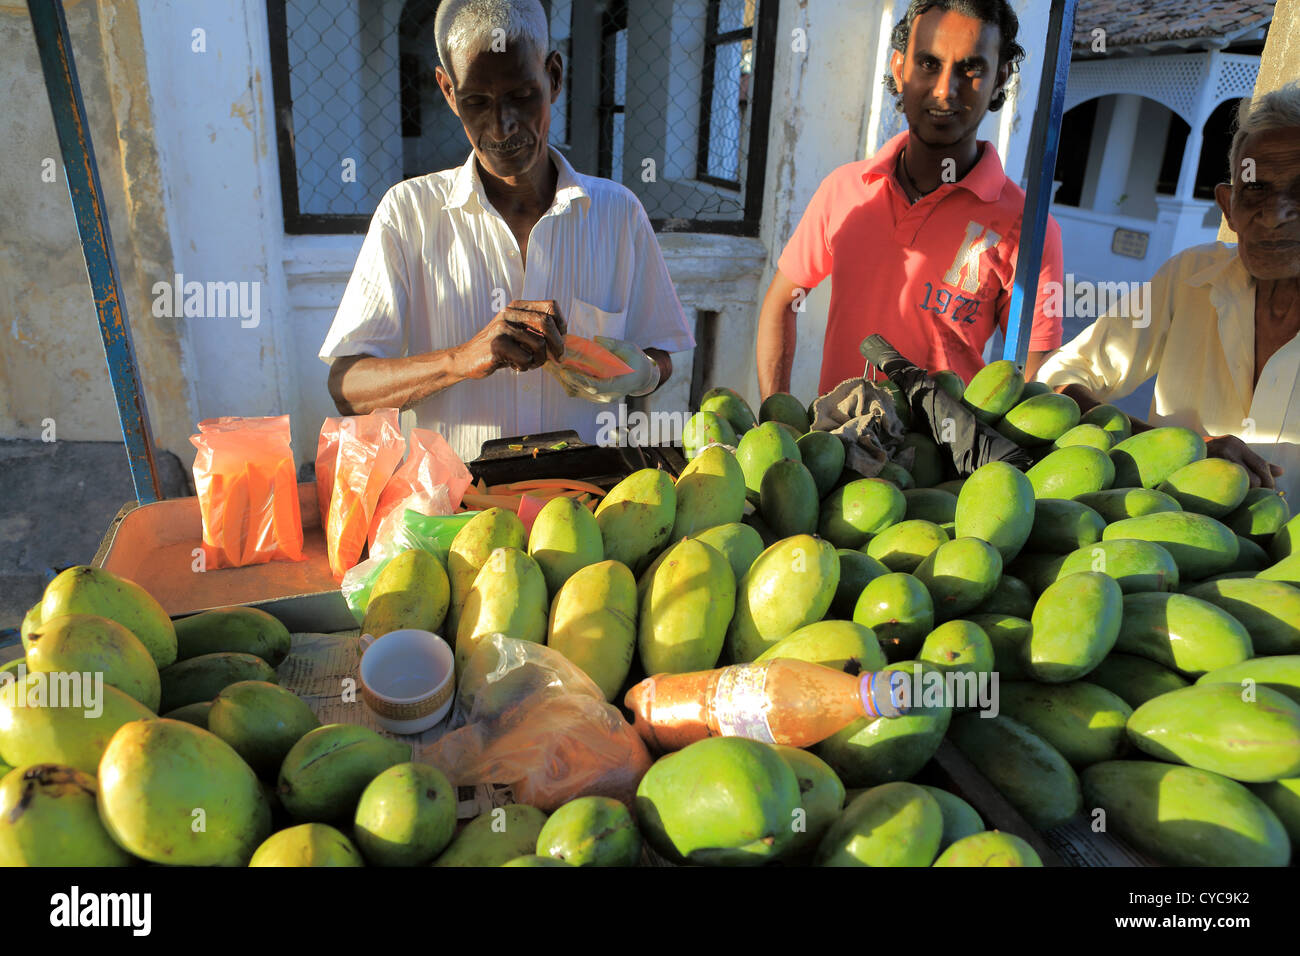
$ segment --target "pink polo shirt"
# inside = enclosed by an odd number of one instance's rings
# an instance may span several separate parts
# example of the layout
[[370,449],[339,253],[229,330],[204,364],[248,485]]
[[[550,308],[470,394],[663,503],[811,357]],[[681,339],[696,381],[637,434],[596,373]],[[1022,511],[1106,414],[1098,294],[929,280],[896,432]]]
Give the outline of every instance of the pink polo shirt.
[[[914,364],[932,370],[953,369],[967,382],[983,366],[982,353],[996,326],[1006,330],[1026,194],[1005,175],[993,144],[980,140],[981,156],[966,176],[911,204],[893,177],[897,156],[908,140],[906,131],[893,138],[870,159],[840,166],[822,182],[778,261],[780,272],[802,287],[813,288],[830,274],[833,286],[818,390],[824,394],[845,379],[863,375],[864,362],[857,348],[865,337],[878,332]],[[1049,217],[1029,350],[1046,351],[1061,346],[1061,317],[1044,314],[1045,283],[1063,280],[1060,225]]]

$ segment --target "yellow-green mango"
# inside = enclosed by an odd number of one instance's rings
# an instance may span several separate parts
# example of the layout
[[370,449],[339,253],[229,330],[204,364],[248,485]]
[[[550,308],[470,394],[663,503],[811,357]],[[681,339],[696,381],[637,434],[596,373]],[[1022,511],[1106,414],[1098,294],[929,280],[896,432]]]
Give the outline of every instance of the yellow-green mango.
[[1108,524],[1125,519],[1163,512],[1177,512],[1182,510],[1177,501],[1164,493],[1153,489],[1113,487],[1099,491],[1075,496],[1074,500],[1095,510]]
[[774,392],[762,401],[759,411],[759,422],[774,421],[783,422],[789,425],[802,435],[808,432],[811,424],[806,409],[794,396],[787,392]]
[[622,802],[606,796],[590,795],[570,800],[555,810],[546,821],[538,837],[536,849],[538,855],[575,866],[618,867],[638,865],[642,850],[642,840],[631,813]]
[[1154,428],[1131,436],[1115,445],[1109,454],[1115,465],[1114,487],[1134,487],[1155,488],[1177,471],[1187,465],[1207,457],[1206,443],[1203,438],[1187,428],[1170,426]]
[[922,789],[926,790],[939,804],[943,817],[943,830],[939,851],[941,860],[944,851],[957,841],[984,831],[984,823],[978,812],[963,799],[937,787],[921,784]]
[[1114,579],[1125,594],[1149,591],[1176,591],[1180,582],[1179,568],[1173,557],[1163,545],[1143,540],[1116,538],[1086,545],[1065,556],[1054,569],[1044,569],[1045,576],[1052,581],[1059,581],[1071,575],[1083,572],[1095,572],[1104,574]]
[[966,386],[962,399],[972,410],[979,420],[987,424],[994,424],[1017,404],[1025,386],[1024,378],[1014,362],[1007,360],[1000,360],[989,364],[977,372]]
[[1240,464],[1220,458],[1205,458],[1180,468],[1159,484],[1156,488],[1177,500],[1184,511],[1196,513],[1223,520],[1243,502],[1250,487],[1250,475]]
[[932,522],[921,520],[904,520],[890,526],[874,536],[861,550],[893,571],[909,573],[915,571],[928,555],[950,539],[949,535],[940,527]]
[[793,436],[777,422],[765,422],[742,435],[737,446],[736,458],[742,469],[745,479],[747,497],[755,504],[759,503],[763,475],[776,462],[782,460],[802,461],[797,445],[797,436]]
[[803,627],[771,646],[758,657],[758,661],[780,658],[798,660],[819,664],[852,674],[881,669],[888,663],[874,634],[869,628],[851,621],[837,620],[823,620]]
[[700,411],[691,416],[683,430],[683,452],[688,461],[694,459],[706,446],[718,442],[735,448],[738,440],[734,430],[727,420],[713,411]]
[[1050,446],[1055,450],[1071,446],[1082,445],[1092,447],[1107,453],[1112,446],[1111,434],[1098,426],[1091,424],[1080,424],[1070,429],[1054,441]]
[[783,460],[773,463],[765,472],[761,480],[759,509],[765,521],[780,539],[797,534],[813,534],[818,530],[819,500],[816,484],[809,470],[800,461]]
[[1290,510],[1286,499],[1274,489],[1253,488],[1248,490],[1241,504],[1222,520],[1236,535],[1248,537],[1263,547],[1268,546],[1274,534],[1282,528],[1290,518]]
[[1014,560],[1030,534],[1034,519],[1035,490],[1026,475],[1005,462],[995,461],[982,466],[967,479],[961,490],[955,515],[955,537],[977,537],[993,545],[1002,555],[1004,562]]
[[1221,580],[1203,583],[1184,592],[1190,596],[1206,601],[1226,611],[1244,625],[1250,635],[1254,652],[1261,655],[1300,654],[1300,589],[1283,582],[1254,578]]
[[285,810],[295,819],[312,822],[336,823],[352,819],[358,802],[367,785],[382,772],[392,766],[411,761],[411,746],[384,737],[369,728],[358,725],[336,723],[318,727],[305,734],[289,749],[280,768],[277,791]]
[[725,419],[732,427],[736,435],[740,436],[755,427],[757,423],[751,407],[738,393],[731,389],[723,387],[714,387],[705,392],[701,400],[700,411],[711,411]]
[[547,819],[547,814],[533,806],[512,804],[480,814],[462,829],[432,865],[436,867],[496,867],[522,856],[534,854],[541,831]]
[[1216,669],[1237,664],[1253,656],[1252,640],[1246,629],[1231,615],[1210,603],[1187,595],[1151,592],[1124,595],[1122,620],[1115,650],[1144,657],[1187,676],[1197,676]]
[[177,662],[209,653],[231,652],[248,653],[263,658],[271,667],[277,667],[290,652],[291,636],[286,626],[270,613],[257,608],[245,606],[233,606],[213,609],[175,621],[178,649]]
[[1264,686],[1244,687],[1238,683],[1210,683],[1179,689],[1149,700],[1134,711],[1126,724],[1130,741],[1139,749],[1159,759],[1184,764],[1247,782],[1263,782],[1300,776],[1300,704]]
[[1124,700],[1101,686],[1085,681],[1051,685],[1029,682],[1004,681],[1000,684],[999,701],[1000,711],[1023,724],[1044,739],[1074,766],[1080,767],[1123,756],[1127,748],[1126,725],[1134,710]]
[[1079,779],[1070,765],[1058,751],[1023,724],[1003,714],[990,718],[982,714],[970,713],[954,718],[947,734],[956,746],[1036,829],[1046,830],[1065,822],[1082,809]]
[[459,675],[484,636],[500,631],[511,639],[541,643],[545,643],[549,603],[545,579],[538,564],[524,552],[515,548],[500,548],[493,552],[480,570],[468,595],[461,616],[455,646],[456,669]]
[[1029,620],[1010,614],[981,612],[967,615],[966,619],[980,628],[989,639],[993,653],[993,671],[998,672],[1000,682],[1028,680],[1033,679],[1025,662],[1025,648],[1032,632],[1032,626]]
[[872,629],[888,659],[898,660],[914,656],[926,635],[933,629],[935,617],[933,601],[924,585],[912,575],[900,572],[894,572],[872,579],[863,590],[855,606],[852,618],[854,622]]
[[1197,679],[1196,684],[1226,683],[1239,685],[1244,689],[1253,685],[1262,686],[1281,694],[1300,705],[1300,654],[1259,657],[1231,666],[1208,672]]
[[1137,849],[1171,866],[1287,866],[1292,853],[1286,830],[1269,807],[1242,784],[1212,772],[1155,761],[1121,760],[1099,763],[1085,769],[1081,777],[1085,806],[1091,814],[1097,809],[1105,810],[1106,827]]
[[997,831],[984,831],[963,838],[952,845],[934,861],[933,867],[1042,867],[1041,859],[1031,845],[1014,834]]
[[227,743],[262,777],[274,776],[292,746],[307,733],[320,726],[320,722],[307,703],[290,691],[275,684],[257,680],[248,680],[227,685],[214,699],[207,716],[207,729]]
[[34,866],[89,867],[131,865],[133,858],[115,843],[101,822],[97,808],[97,782],[94,776],[74,768],[55,764],[39,764],[11,770],[0,779],[0,867]]
[[1096,426],[1107,432],[1111,437],[1112,444],[1125,440],[1132,435],[1131,421],[1126,414],[1114,405],[1106,404],[1100,404],[1082,414],[1080,420],[1081,424],[1088,424]]
[[1300,542],[1300,515],[1296,515],[1287,521],[1282,527],[1278,529],[1269,541],[1268,550],[1274,561],[1281,562],[1295,553]]
[[454,788],[440,770],[427,764],[407,762],[390,767],[377,775],[366,787],[359,800],[354,819],[354,837],[366,860],[374,866],[420,866],[429,863],[449,845],[456,828],[456,797]]
[[132,697],[110,685],[87,686],[79,674],[53,675],[28,673],[23,680],[0,685],[0,752],[12,767],[49,763],[65,765],[94,775],[110,739],[120,727],[129,722],[154,718],[154,713]]
[[840,567],[840,578],[830,611],[828,616],[843,620],[851,620],[859,598],[868,583],[875,578],[890,573],[888,568],[880,562],[860,551],[845,549],[836,549]]
[[153,863],[202,866],[244,866],[271,830],[270,809],[255,774],[230,746],[212,734],[182,721],[158,719],[126,723],[113,737],[104,752],[99,769],[98,807],[103,824],[118,844],[136,856]]
[[829,765],[808,751],[784,745],[774,745],[774,748],[795,774],[799,787],[802,816],[792,824],[796,836],[788,854],[792,860],[806,859],[814,853],[824,835],[839,817],[845,803],[845,787]]
[[866,478],[853,481],[831,492],[823,502],[817,527],[818,533],[838,548],[859,549],[875,536],[901,521],[907,509],[907,501],[902,491],[892,483],[876,478]]
[[448,576],[440,561],[432,553],[419,549],[408,549],[393,557],[378,575],[372,587],[362,625],[362,633],[378,638],[392,631],[404,629],[415,629],[439,633],[446,617],[450,599],[450,590]]
[[1162,512],[1114,522],[1106,527],[1102,540],[1131,539],[1151,541],[1159,544],[1167,550],[1177,563],[1181,578],[1191,580],[1209,577],[1227,570],[1238,558],[1239,545],[1236,536],[1216,519],[1200,514],[1188,512]]
[[88,566],[76,566],[65,570],[55,577],[46,588],[41,603],[41,620],[48,620],[60,614],[89,614],[109,618],[124,626],[136,636],[149,652],[159,670],[172,664],[177,658],[177,642],[175,628],[165,610],[146,590],[134,582],[102,569]]
[[526,546],[526,530],[517,515],[500,507],[492,507],[476,515],[458,531],[450,547],[446,566],[450,588],[450,601],[445,627],[449,641],[453,643],[459,631],[460,615],[477,575],[490,555],[498,548],[513,548],[523,550]]
[[1048,391],[1025,399],[1008,411],[997,427],[998,432],[1012,441],[1024,447],[1048,445],[1056,441],[1079,424],[1080,410],[1077,403],[1068,396]]
[[626,564],[635,575],[640,573],[669,541],[676,517],[677,500],[675,487],[669,473],[656,469],[647,468],[636,471],[619,482],[602,500],[595,513],[605,546],[605,557]]
[[735,610],[727,633],[726,644],[730,659],[737,664],[752,661],[773,644],[804,626],[822,619],[830,607],[839,580],[839,559],[831,543],[810,535],[797,535],[777,542],[760,554],[736,589]]
[[344,833],[329,825],[320,823],[306,823],[284,829],[271,835],[257,848],[249,862],[249,867],[360,867],[365,865],[355,845]]
[[250,654],[222,652],[203,655],[178,662],[160,672],[161,692],[160,712],[166,712],[193,703],[215,698],[226,686],[241,681],[262,681],[278,684],[276,672],[261,658]]
[[943,832],[943,817],[941,809],[934,797],[920,786],[904,782],[892,782],[873,787],[852,800],[829,830],[818,847],[816,862],[817,866],[929,866],[937,855]]
[[1002,574],[1003,560],[997,549],[983,540],[971,536],[946,542],[930,553],[912,573],[930,592],[934,606],[936,620],[943,621],[961,616],[977,607],[992,594]]
[[81,614],[68,614],[47,618],[31,633],[25,661],[29,673],[81,673],[102,674],[104,683],[123,691],[154,712],[158,711],[161,692],[157,666],[145,646],[123,625],[103,617]]
[[552,602],[548,627],[548,644],[585,672],[602,691],[606,699],[612,701],[627,679],[637,643],[637,614],[638,604],[635,579],[625,565],[615,561],[604,561],[583,567],[570,577]]
[[1300,846],[1300,778],[1291,778],[1259,784],[1252,784],[1249,788],[1277,817],[1290,836],[1293,851]]
[[25,614],[20,626],[20,637],[24,653],[29,649],[29,634],[38,627],[41,621],[41,603],[39,602],[30,608]]
[[931,372],[929,377],[944,391],[959,401],[962,399],[965,389],[965,383],[959,374],[949,369],[943,369]]
[[549,595],[553,598],[569,578],[580,569],[605,560],[604,543],[598,522],[588,509],[571,497],[559,496],[546,503],[536,517],[529,535],[527,552],[539,566],[545,579]]
[[676,481],[676,510],[671,540],[675,542],[713,527],[739,522],[743,516],[746,501],[744,475],[734,455],[719,445],[705,450],[687,464]]
[[1031,620],[1031,637],[1024,647],[1024,666],[1035,679],[1047,683],[1062,683],[1080,678],[1095,668],[1115,646],[1120,633],[1125,604],[1121,589],[1114,579],[1098,572],[1084,572],[1064,577],[1046,589],[1036,605]]
[[917,659],[931,663],[940,671],[958,671],[973,674],[988,674],[994,669],[994,655],[992,645],[988,637],[978,625],[966,620],[951,620],[940,625],[925,638]]
[[1088,676],[1088,681],[1113,693],[1134,708],[1157,696],[1189,685],[1188,681],[1172,670],[1146,658],[1113,651]]
[[1101,540],[1106,523],[1098,512],[1074,500],[1041,498],[1035,502],[1035,518],[1025,547],[1031,551],[1045,553],[1066,554]]
[[747,524],[735,522],[709,528],[691,536],[696,540],[709,545],[719,551],[730,563],[736,582],[740,581],[764,549],[763,541],[757,530]]
[[1032,467],[1026,475],[1035,496],[1040,499],[1069,499],[1110,489],[1116,481],[1113,462],[1106,452],[1086,445],[1071,445],[1052,452]]
[[501,865],[502,867],[537,868],[549,868],[553,867],[570,868],[575,865],[552,857],[535,854],[527,854],[515,858]]
[[1256,574],[1256,579],[1283,582],[1300,588],[1300,554],[1292,554],[1280,560],[1275,564]]
[[736,583],[729,563],[713,548],[698,541],[687,539],[673,545],[655,572],[640,609],[637,645],[642,666],[647,675],[710,670],[717,663],[736,604]]

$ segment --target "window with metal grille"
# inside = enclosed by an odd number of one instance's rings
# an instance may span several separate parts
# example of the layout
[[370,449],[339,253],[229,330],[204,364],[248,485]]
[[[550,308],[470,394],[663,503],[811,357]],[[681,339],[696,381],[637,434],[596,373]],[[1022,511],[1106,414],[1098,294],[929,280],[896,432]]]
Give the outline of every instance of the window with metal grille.
[[[758,234],[779,0],[542,0],[550,21],[551,45],[565,60],[565,88],[552,108],[551,141],[579,171],[618,180],[637,194],[657,230]],[[267,0],[285,228],[288,233],[363,233],[383,192],[401,180],[463,164],[471,149],[462,128],[436,86],[435,0]]]

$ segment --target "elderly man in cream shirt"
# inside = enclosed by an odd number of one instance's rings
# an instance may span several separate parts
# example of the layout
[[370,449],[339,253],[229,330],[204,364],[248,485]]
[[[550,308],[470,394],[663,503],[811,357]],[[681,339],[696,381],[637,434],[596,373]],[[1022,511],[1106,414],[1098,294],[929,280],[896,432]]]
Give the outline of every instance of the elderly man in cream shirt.
[[[560,93],[563,71],[560,55],[550,51],[546,17],[538,0],[443,0],[434,23],[440,63],[435,76],[449,106],[459,117],[473,150],[463,166],[414,178],[392,187],[379,204],[320,356],[331,364],[328,388],[341,414],[361,414],[382,406],[414,410],[417,426],[439,430],[464,460],[476,458],[485,439],[573,427],[587,441],[594,441],[599,403],[652,392],[672,374],[670,354],[695,345],[645,211],[632,193],[618,183],[578,174],[548,140],[551,106]],[[540,367],[563,355],[565,332],[599,339],[633,369],[613,379],[592,380],[573,373],[546,374]]]
[[1300,84],[1294,84],[1241,104],[1230,156],[1232,183],[1216,187],[1216,200],[1240,242],[1235,246],[1217,242],[1188,249],[1166,262],[1152,279],[1149,313],[1137,320],[1113,312],[1101,318],[1042,365],[1037,379],[1076,399],[1083,409],[1128,395],[1153,375],[1156,379],[1150,425],[1134,420],[1136,431],[1156,425],[1182,425],[1207,437],[1209,454],[1241,463],[1250,472],[1252,486],[1275,487],[1287,493],[1293,512],[1300,497],[1300,287]]

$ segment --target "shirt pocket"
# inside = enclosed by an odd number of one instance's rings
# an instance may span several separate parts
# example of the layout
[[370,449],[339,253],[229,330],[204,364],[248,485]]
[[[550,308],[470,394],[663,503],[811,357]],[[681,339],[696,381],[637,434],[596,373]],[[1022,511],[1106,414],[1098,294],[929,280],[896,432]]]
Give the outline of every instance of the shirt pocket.
[[598,335],[621,340],[625,338],[627,319],[627,311],[613,312],[607,311],[577,298],[573,298],[566,316],[568,333],[590,338]]

